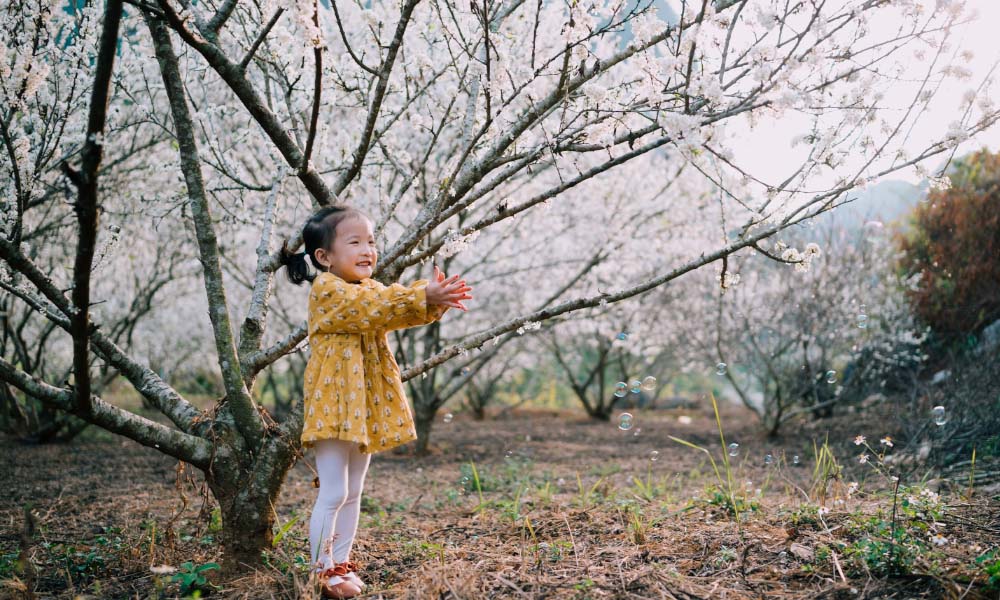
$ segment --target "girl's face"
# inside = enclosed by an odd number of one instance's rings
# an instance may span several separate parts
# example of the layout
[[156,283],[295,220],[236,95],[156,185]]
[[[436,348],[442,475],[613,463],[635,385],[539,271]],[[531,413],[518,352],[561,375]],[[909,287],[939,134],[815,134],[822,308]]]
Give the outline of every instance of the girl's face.
[[345,218],[337,225],[332,247],[328,249],[316,249],[315,255],[318,262],[326,267],[329,272],[348,282],[356,282],[372,276],[377,260],[377,251],[371,222],[366,217],[359,216]]

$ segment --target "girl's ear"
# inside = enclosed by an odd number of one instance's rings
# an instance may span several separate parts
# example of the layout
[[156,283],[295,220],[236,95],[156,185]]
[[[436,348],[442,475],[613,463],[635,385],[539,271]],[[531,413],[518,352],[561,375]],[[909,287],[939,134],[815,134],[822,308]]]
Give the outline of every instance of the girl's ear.
[[330,258],[328,253],[324,248],[319,248],[314,251],[314,256],[317,262],[324,267],[328,269],[330,265]]

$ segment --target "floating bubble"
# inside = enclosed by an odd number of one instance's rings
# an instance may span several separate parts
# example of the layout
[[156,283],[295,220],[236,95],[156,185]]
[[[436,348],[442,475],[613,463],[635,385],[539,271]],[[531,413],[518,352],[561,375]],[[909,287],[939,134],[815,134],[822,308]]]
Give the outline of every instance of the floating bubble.
[[832,384],[836,383],[837,379],[837,372],[834,370],[830,370],[826,372],[826,379],[827,383]]
[[937,426],[942,426],[946,424],[947,420],[946,410],[944,406],[935,406],[932,410],[932,417],[934,421]]
[[800,459],[798,455],[793,455],[792,462],[793,466],[798,466],[800,463]]
[[509,460],[513,458],[514,454],[515,453],[511,450],[507,450],[505,453],[505,460]]
[[641,433],[641,428],[636,428],[633,433],[634,438],[635,437],[638,437]]
[[443,417],[443,422],[446,423],[451,423],[453,419],[453,417],[452,413],[446,413]]
[[620,332],[616,335],[616,339],[620,341],[626,341],[628,338],[628,334],[625,332]]
[[727,371],[728,365],[724,362],[719,362],[716,366],[716,373],[721,376],[725,375]]
[[629,389],[631,393],[636,394],[640,393],[642,386],[641,382],[637,380],[633,380],[630,384]]
[[655,462],[658,460],[659,456],[659,452],[655,450],[653,450],[652,452],[651,450],[649,457],[651,462]]
[[620,398],[626,396],[628,389],[628,385],[624,382],[616,382],[615,387],[614,396]]
[[771,454],[767,454],[765,457],[764,461],[766,465],[770,466],[774,464],[774,458]]
[[868,325],[868,316],[862,312],[857,315],[857,327],[860,329],[866,329]]
[[738,455],[739,451],[739,444],[734,442],[728,445],[728,452],[729,456],[734,457]]
[[656,388],[657,380],[654,376],[646,376],[642,381],[642,389],[646,391],[652,391]]
[[620,415],[619,420],[619,429],[626,431],[631,429],[633,425],[633,414],[625,412]]
[[472,370],[468,367],[463,367],[460,372],[462,376],[468,376],[471,371]]

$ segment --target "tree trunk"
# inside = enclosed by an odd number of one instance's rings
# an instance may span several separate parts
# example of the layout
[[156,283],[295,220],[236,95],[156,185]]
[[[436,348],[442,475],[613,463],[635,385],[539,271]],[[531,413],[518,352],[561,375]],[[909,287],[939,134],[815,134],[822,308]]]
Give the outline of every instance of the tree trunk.
[[[276,517],[273,507],[277,504],[282,485],[299,452],[298,436],[301,426],[288,428],[294,432],[275,428],[271,429],[256,449],[249,447],[236,431],[230,414],[220,414],[216,421],[217,444],[228,446],[227,451],[219,454],[204,473],[209,486],[219,505],[222,519],[223,569],[227,574],[234,574],[261,567],[261,551],[271,548]],[[301,418],[301,412],[295,412],[289,419]]]
[[261,562],[261,552],[272,546],[275,514],[267,499],[270,495],[268,490],[245,489],[241,490],[226,489],[214,493],[220,504],[222,519],[223,569],[228,573],[237,573],[260,567]]
[[417,455],[424,456],[428,454],[429,442],[432,427],[436,410],[432,408],[422,407],[419,403],[414,403],[414,418],[417,437],[415,448]]

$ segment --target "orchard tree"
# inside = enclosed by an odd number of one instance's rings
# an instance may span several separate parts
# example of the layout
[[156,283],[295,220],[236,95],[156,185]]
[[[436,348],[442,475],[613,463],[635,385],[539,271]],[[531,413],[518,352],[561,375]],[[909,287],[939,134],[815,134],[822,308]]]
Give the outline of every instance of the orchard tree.
[[[260,406],[254,394],[259,374],[302,344],[306,326],[268,327],[272,305],[289,306],[287,288],[274,285],[280,247],[315,207],[348,201],[371,213],[384,249],[376,277],[387,282],[428,272],[430,259],[467,248],[510,248],[508,264],[530,257],[530,280],[486,284],[479,297],[525,296],[440,325],[457,331],[404,348],[407,381],[504,335],[582,310],[612,306],[721,261],[725,283],[727,257],[841,204],[850,189],[954,148],[998,118],[990,103],[975,104],[923,149],[909,147],[908,133],[945,79],[966,76],[951,60],[947,40],[962,17],[959,2],[929,12],[921,1],[847,0],[817,4],[707,0],[683,2],[678,21],[666,24],[648,2],[528,3],[517,0],[461,6],[435,0],[360,5],[343,3],[140,0],[108,0],[73,14],[40,2],[7,3],[0,10],[0,116],[3,217],[0,250],[7,293],[49,322],[71,343],[72,383],[50,379],[0,357],[0,377],[11,389],[200,468],[221,508],[226,565],[257,564],[272,538],[275,499],[300,447],[301,401],[280,422]],[[197,258],[203,299],[191,332],[205,331],[224,394],[211,407],[199,408],[113,336],[97,307],[115,292],[116,274],[94,269],[95,255],[109,231],[98,224],[102,213],[132,215],[121,235],[130,249],[154,225],[158,244],[176,244]],[[684,169],[699,173],[722,191],[713,201],[717,232],[650,262],[644,271],[624,267],[647,259],[632,246],[614,247],[615,226],[636,219],[649,226],[649,240],[707,214],[698,197],[637,193],[666,186]],[[777,182],[742,169],[727,140],[726,124],[766,124],[790,111],[810,118],[802,160]],[[97,395],[93,365],[120,373],[170,424],[148,420]],[[73,270],[36,257],[23,235],[73,215]],[[599,263],[620,269],[604,288],[586,269],[600,246]],[[440,406],[439,395],[428,392],[416,405],[417,418],[426,419]],[[648,167],[641,177],[615,178],[629,164]],[[558,248],[570,262],[556,268],[544,248]],[[886,32],[875,15],[899,25]]]
[[797,229],[769,246],[760,241],[758,251],[768,258],[732,256],[735,274],[726,289],[720,289],[716,281],[707,281],[691,295],[701,296],[701,302],[688,302],[701,308],[684,333],[697,371],[729,383],[744,405],[756,412],[768,434],[775,435],[783,424],[805,413],[827,415],[846,389],[856,394],[885,388],[887,379],[908,372],[914,377],[925,358],[921,346],[927,333],[918,325],[904,294],[913,281],[895,273],[900,254],[889,240],[883,222],[871,220],[853,234],[838,228]]

